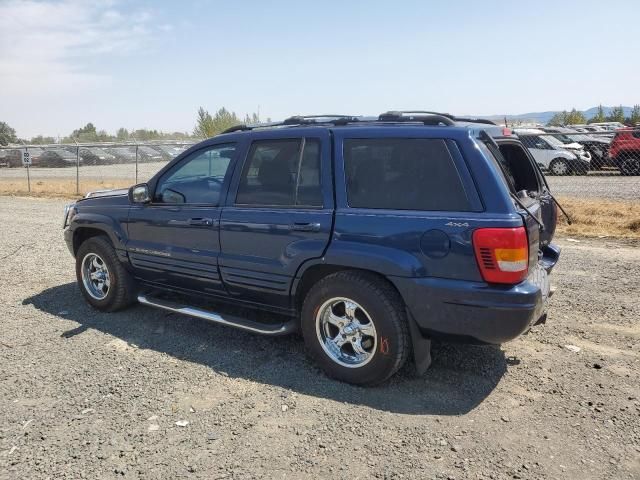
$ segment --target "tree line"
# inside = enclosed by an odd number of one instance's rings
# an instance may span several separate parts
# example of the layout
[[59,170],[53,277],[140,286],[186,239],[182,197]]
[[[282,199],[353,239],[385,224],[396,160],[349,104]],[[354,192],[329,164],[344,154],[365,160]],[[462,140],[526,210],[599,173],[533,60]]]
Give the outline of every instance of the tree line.
[[223,107],[211,114],[201,106],[197,112],[196,123],[192,133],[184,132],[176,132],[168,133],[153,129],[133,129],[129,130],[123,127],[116,130],[115,134],[111,134],[103,129],[99,129],[91,122],[73,131],[63,138],[39,135],[28,139],[18,137],[15,130],[5,122],[0,121],[0,145],[5,146],[9,144],[39,144],[39,145],[60,143],[123,142],[166,140],[194,140],[212,137],[231,127],[242,123],[249,124],[260,123],[259,113],[248,114],[241,120],[235,112],[230,111]]
[[[223,107],[212,114],[201,106],[197,112],[195,127],[191,134],[187,132],[176,132],[168,133],[153,129],[133,129],[119,128],[113,135],[104,130],[98,130],[94,124],[90,122],[62,138],[38,135],[29,139],[21,139],[16,135],[16,131],[5,122],[0,121],[0,145],[17,144],[21,143],[30,144],[37,144],[107,142],[147,141],[162,140],[190,140],[208,138],[212,137],[233,126],[240,124],[254,124],[262,122],[258,113],[246,114],[242,120],[235,112],[230,111]],[[601,104],[597,110],[596,115],[588,120],[583,112],[573,109],[555,114],[547,124],[556,126],[600,122],[614,121],[630,125],[640,125],[640,104],[635,104],[632,110],[630,116],[626,117],[622,106],[614,107],[607,116],[604,108]],[[266,121],[271,122],[268,117]]]
[[569,111],[564,111],[556,113],[549,121],[547,125],[558,126],[580,124],[586,124],[608,122],[617,122],[632,126],[640,124],[640,104],[635,104],[632,109],[631,114],[627,117],[622,106],[613,107],[608,115],[605,114],[605,110],[603,106],[599,105],[595,114],[592,118],[587,119],[583,112],[579,111],[574,108]]

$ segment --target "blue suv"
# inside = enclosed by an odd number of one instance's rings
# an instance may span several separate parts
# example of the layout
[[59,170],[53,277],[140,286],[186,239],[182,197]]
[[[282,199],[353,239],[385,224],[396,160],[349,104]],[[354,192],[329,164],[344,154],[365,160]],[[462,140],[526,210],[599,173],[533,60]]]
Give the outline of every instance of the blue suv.
[[335,116],[293,117],[279,124],[233,127],[222,134],[195,145],[171,161],[149,181],[126,190],[93,193],[65,209],[64,238],[75,259],[78,284],[87,302],[101,311],[117,311],[135,302],[270,336],[301,331],[310,354],[330,377],[365,386],[387,380],[411,357],[420,373],[430,365],[430,340],[437,337],[496,344],[513,339],[545,318],[545,304],[550,292],[548,276],[560,253],[552,243],[558,211],[544,178],[526,148],[509,131],[490,122],[428,112],[388,112],[374,118]]

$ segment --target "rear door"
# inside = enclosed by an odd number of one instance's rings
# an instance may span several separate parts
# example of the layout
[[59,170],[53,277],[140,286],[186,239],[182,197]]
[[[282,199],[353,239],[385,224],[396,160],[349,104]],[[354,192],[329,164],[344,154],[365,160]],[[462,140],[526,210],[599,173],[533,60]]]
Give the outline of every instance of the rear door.
[[281,132],[256,132],[242,164],[238,166],[220,221],[220,237],[221,245],[220,268],[223,281],[228,293],[244,301],[286,309],[290,307],[289,294],[292,282],[300,266],[307,260],[322,256],[328,244],[333,221],[333,200],[331,176],[330,138],[327,129],[308,129],[302,134],[287,134],[284,139]]
[[515,139],[504,138],[496,140],[498,151],[490,144],[485,144],[498,163],[506,178],[513,193],[524,192],[527,197],[538,199],[541,219],[545,227],[543,232],[540,232],[540,243],[544,248],[552,239],[556,228],[557,218],[557,209],[544,175],[537,166],[535,161],[521,142]]

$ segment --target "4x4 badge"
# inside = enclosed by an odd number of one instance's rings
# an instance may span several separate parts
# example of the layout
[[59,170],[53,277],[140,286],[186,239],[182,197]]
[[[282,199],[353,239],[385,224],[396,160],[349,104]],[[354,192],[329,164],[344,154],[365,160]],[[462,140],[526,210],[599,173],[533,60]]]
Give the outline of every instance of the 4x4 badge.
[[455,227],[469,227],[469,224],[466,222],[462,223],[456,222],[449,221],[451,222],[449,222],[445,224],[446,226]]

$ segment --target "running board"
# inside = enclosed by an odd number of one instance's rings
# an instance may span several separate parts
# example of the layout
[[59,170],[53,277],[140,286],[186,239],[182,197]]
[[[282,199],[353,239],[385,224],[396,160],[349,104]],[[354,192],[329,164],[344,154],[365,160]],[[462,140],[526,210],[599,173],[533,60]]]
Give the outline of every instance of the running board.
[[271,325],[263,324],[242,318],[226,315],[224,318],[219,314],[202,309],[176,303],[162,299],[151,297],[144,295],[139,295],[137,299],[140,304],[206,320],[214,323],[264,335],[274,336],[285,335],[294,332],[297,327],[294,319],[280,324]]

